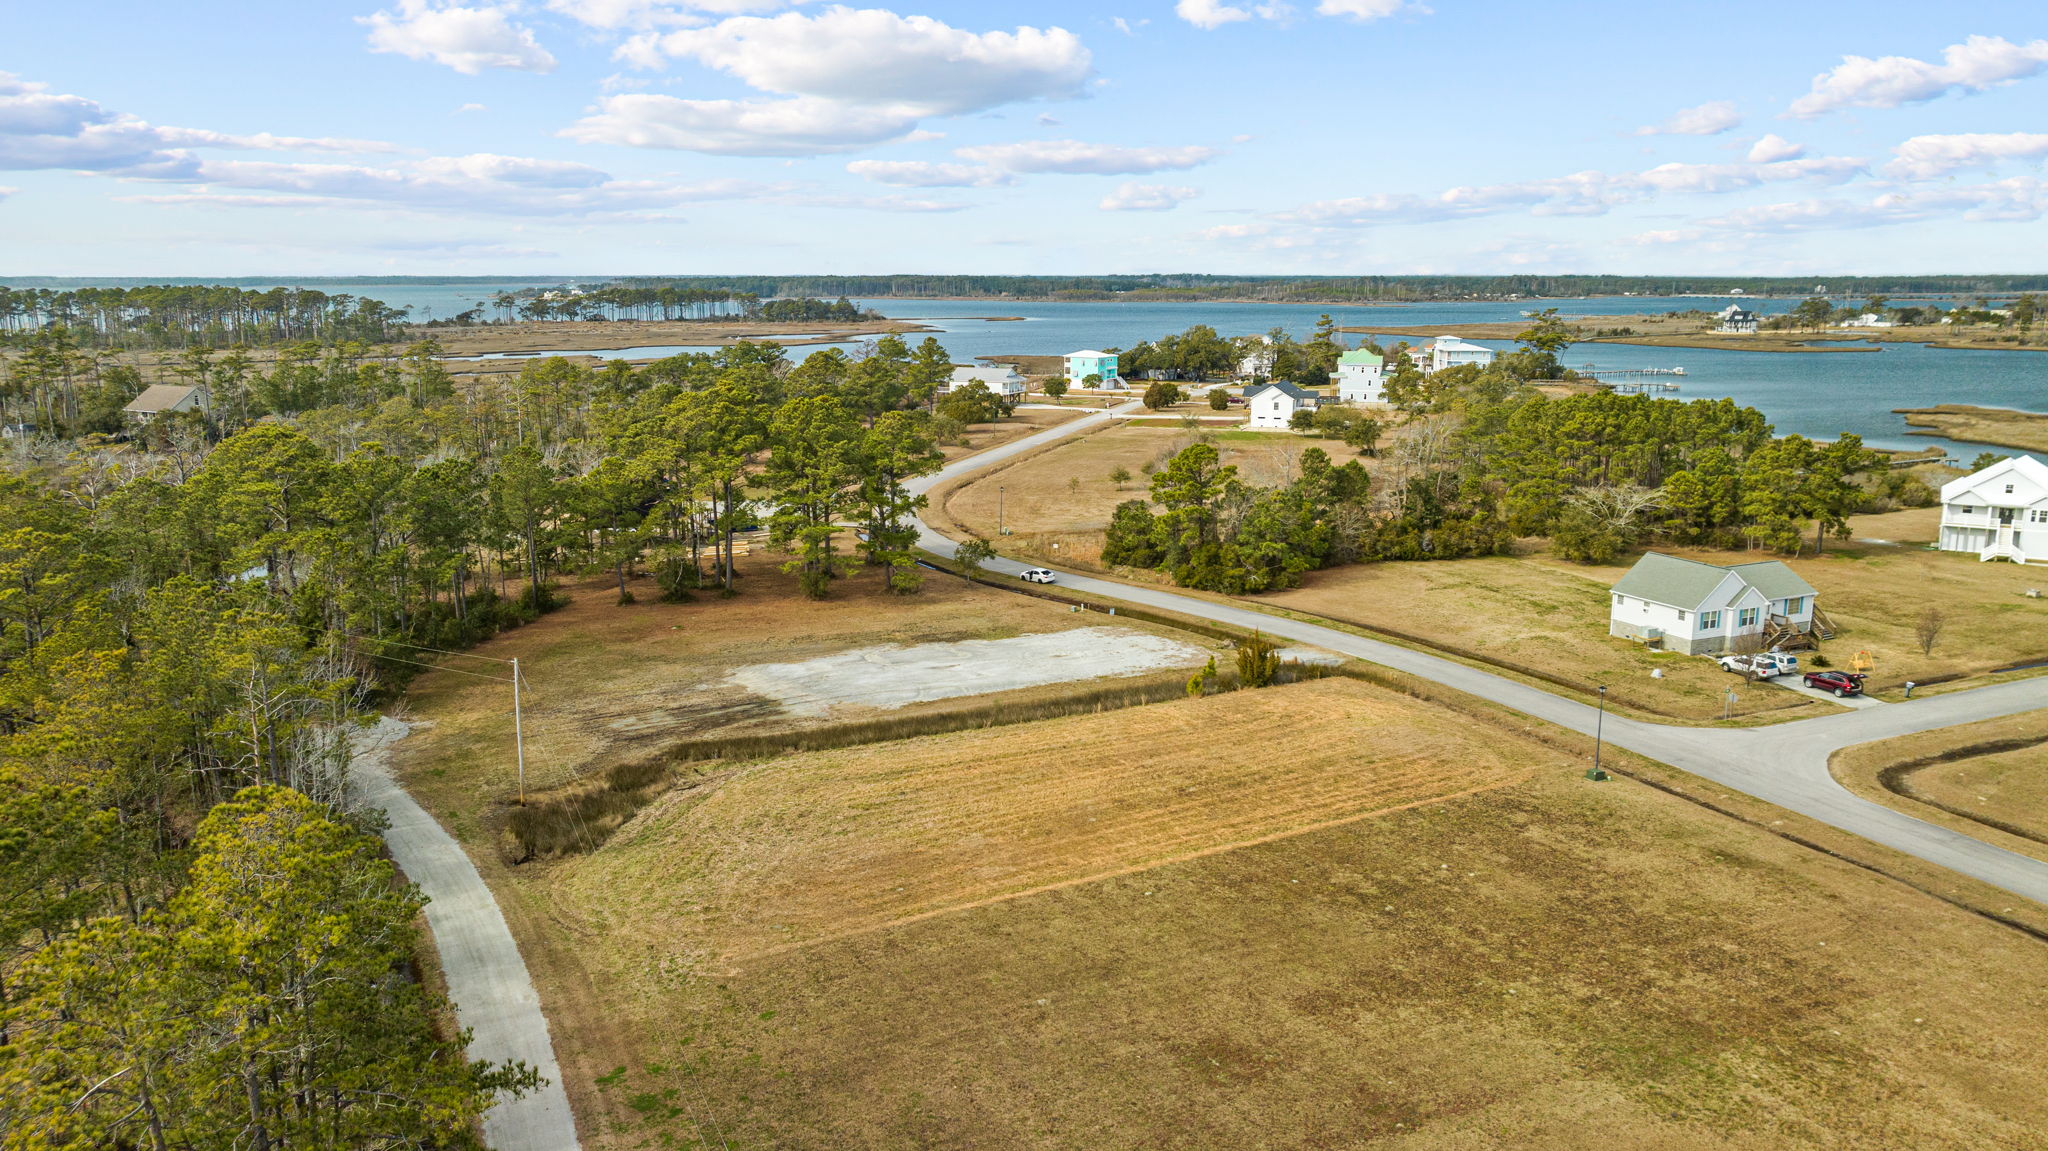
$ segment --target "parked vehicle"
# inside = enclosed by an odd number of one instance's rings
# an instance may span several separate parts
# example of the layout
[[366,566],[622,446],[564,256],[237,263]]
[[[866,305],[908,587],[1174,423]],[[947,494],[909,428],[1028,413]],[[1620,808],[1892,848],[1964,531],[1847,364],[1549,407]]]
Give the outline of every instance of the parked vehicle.
[[1040,568],[1031,568],[1022,573],[1020,578],[1027,582],[1043,584],[1052,584],[1056,582],[1055,573],[1048,569]]
[[1803,681],[1808,686],[1831,692],[1838,698],[1862,694],[1864,676],[1837,671],[1812,671],[1804,674]]
[[1717,661],[1724,670],[1760,679],[1768,679],[1783,675],[1796,674],[1800,671],[1797,658],[1787,653],[1779,652],[1762,652],[1721,656]]

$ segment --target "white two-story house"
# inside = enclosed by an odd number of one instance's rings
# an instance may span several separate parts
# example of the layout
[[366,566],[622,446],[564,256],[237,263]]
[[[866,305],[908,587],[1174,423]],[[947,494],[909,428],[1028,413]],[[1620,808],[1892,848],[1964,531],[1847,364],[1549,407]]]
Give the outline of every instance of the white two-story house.
[[1610,635],[1647,642],[1659,642],[1665,649],[1691,654],[1762,649],[1767,635],[1805,635],[1816,631],[1817,591],[1780,561],[1763,561],[1722,567],[1654,552],[1646,554],[1611,590]]
[[1943,511],[1938,545],[1943,550],[1973,553],[1986,561],[2003,559],[2018,563],[2048,563],[2048,465],[2033,457],[2022,455],[2003,460],[1974,474],[1945,484],[1942,490]]
[[1490,365],[1496,357],[1495,350],[1462,339],[1456,336],[1446,335],[1436,339],[1429,347],[1427,366],[1428,371],[1435,372],[1468,364],[1482,366]]
[[1361,349],[1345,352],[1338,360],[1336,379],[1340,401],[1348,403],[1382,405],[1388,403],[1385,392],[1386,364],[1384,357],[1377,353]]

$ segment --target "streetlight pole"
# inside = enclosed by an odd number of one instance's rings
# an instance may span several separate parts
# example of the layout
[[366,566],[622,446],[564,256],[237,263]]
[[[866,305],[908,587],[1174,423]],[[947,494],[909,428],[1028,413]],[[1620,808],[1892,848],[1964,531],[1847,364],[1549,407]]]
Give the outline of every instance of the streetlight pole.
[[520,673],[517,657],[510,660],[514,692],[515,724],[515,737],[518,771],[518,801],[520,806],[524,807],[524,768],[523,725],[520,688]]
[[1601,762],[1602,741],[1604,736],[1604,704],[1608,686],[1602,685],[1599,689],[1599,710],[1596,722],[1596,745],[1594,771],[1600,770]]
[[998,492],[999,496],[998,507],[998,535],[1001,536],[1005,534],[1004,525],[1004,499],[1005,487],[999,485]]

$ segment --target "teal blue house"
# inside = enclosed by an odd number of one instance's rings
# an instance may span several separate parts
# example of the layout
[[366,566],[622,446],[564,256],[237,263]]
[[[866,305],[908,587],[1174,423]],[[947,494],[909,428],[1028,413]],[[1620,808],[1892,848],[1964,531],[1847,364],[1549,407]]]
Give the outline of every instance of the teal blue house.
[[1118,370],[1118,354],[1093,350],[1082,350],[1065,356],[1066,374],[1071,387],[1078,388],[1090,386],[1085,382],[1090,375],[1099,377],[1099,383],[1093,386],[1105,388],[1120,388],[1124,386]]

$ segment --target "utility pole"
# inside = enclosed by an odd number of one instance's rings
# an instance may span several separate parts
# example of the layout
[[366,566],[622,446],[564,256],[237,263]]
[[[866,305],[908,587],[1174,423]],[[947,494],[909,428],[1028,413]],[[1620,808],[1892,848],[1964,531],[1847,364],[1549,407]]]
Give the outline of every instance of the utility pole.
[[1594,770],[1599,771],[1601,763],[1602,740],[1604,736],[1604,704],[1608,687],[1602,684],[1599,688],[1599,712],[1596,721],[1596,746]]
[[524,807],[524,765],[523,726],[520,685],[520,673],[518,661],[516,657],[511,660],[515,718],[515,737],[518,771],[518,804]]

